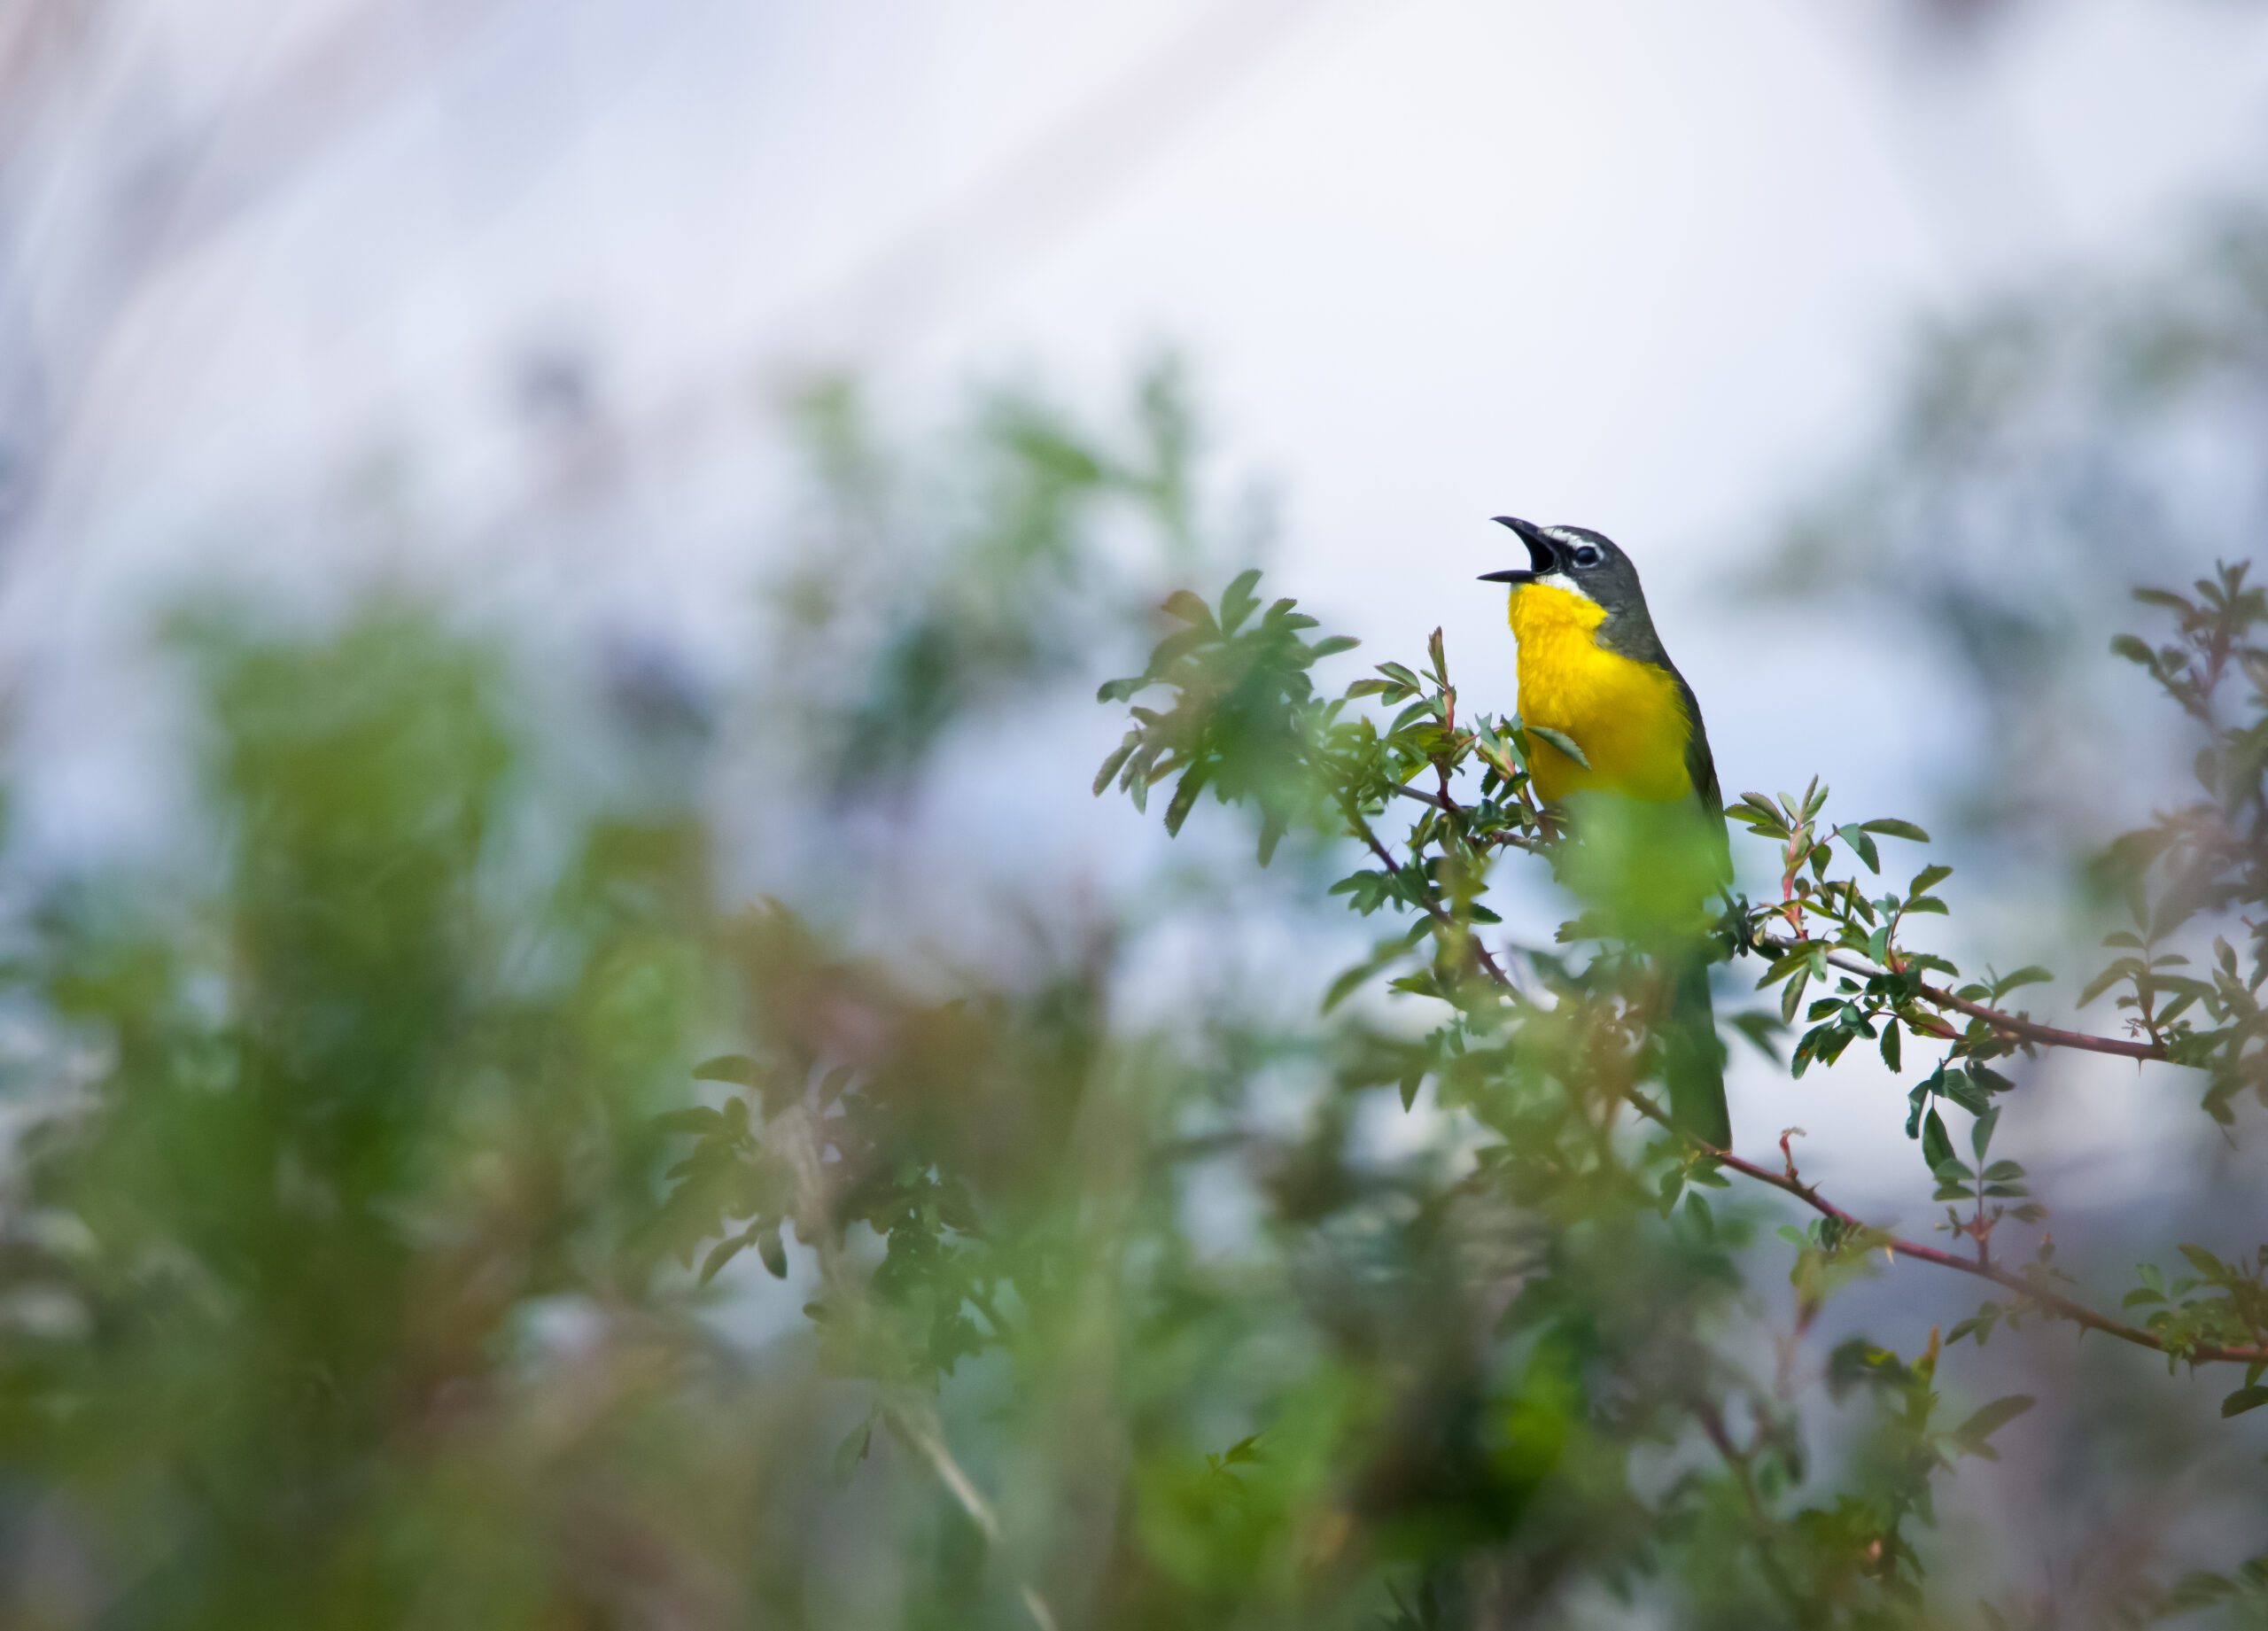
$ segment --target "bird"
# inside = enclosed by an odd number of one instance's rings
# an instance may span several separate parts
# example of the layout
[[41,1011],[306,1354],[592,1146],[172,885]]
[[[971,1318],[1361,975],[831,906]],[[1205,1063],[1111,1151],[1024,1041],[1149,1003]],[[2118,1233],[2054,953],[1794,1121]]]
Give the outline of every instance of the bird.
[[1675,891],[1698,887],[1682,932],[1663,932],[1651,948],[1666,981],[1666,1016],[1658,1029],[1672,1119],[1689,1134],[1720,1149],[1730,1148],[1731,1132],[1708,977],[1711,953],[1697,925],[1710,889],[1729,889],[1732,875],[1720,789],[1697,698],[1661,644],[1634,564],[1621,548],[1601,532],[1580,526],[1542,526],[1511,516],[1494,516],[1526,547],[1528,566],[1481,574],[1481,581],[1511,585],[1509,624],[1518,643],[1518,710],[1530,734],[1529,773],[1543,806],[1562,815],[1603,801],[1645,819],[1637,831],[1689,849],[1696,866],[1667,868]]

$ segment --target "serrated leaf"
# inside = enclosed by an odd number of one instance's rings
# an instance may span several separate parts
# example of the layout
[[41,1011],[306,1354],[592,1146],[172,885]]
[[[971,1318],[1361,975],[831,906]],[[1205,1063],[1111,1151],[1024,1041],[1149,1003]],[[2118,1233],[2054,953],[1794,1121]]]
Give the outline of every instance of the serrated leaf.
[[1923,1120],[1922,1143],[1925,1164],[1933,1171],[1955,1160],[1953,1147],[1938,1109],[1931,1107]]
[[1258,597],[1252,592],[1262,574],[1260,568],[1249,568],[1238,575],[1230,584],[1223,594],[1221,604],[1221,625],[1225,632],[1234,632],[1259,604]]
[[1973,1115],[1984,1115],[1991,1107],[1984,1091],[1973,1080],[1964,1074],[1949,1074],[1939,1082],[1938,1091],[1946,1098]]

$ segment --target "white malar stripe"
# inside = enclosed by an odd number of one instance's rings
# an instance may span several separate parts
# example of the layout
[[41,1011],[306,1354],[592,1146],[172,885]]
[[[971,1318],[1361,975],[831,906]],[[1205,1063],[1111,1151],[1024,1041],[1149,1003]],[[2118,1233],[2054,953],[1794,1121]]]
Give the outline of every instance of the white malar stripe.
[[1596,600],[1571,576],[1564,572],[1557,571],[1535,577],[1532,581],[1538,586],[1564,591],[1596,604]]

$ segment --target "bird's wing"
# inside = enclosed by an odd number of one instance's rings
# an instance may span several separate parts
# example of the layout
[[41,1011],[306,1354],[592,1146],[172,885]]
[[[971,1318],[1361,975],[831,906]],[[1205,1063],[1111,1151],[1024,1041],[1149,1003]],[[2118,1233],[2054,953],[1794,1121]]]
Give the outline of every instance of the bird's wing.
[[1728,883],[1732,876],[1728,842],[1726,830],[1721,792],[1697,696],[1681,674],[1671,665],[1670,672],[1690,724],[1685,749],[1688,777],[1705,813],[1717,856],[1720,876]]

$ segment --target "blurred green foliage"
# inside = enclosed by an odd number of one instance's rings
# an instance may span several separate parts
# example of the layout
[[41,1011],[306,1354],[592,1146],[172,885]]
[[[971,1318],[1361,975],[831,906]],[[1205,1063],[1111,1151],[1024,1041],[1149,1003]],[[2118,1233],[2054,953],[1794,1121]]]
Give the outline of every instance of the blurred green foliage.
[[[0,1269],[0,1624],[46,1627],[1919,1626],[2133,1623],[2189,1612],[2244,1624],[2261,1587],[2239,1545],[2146,1556],[2038,1604],[2022,1572],[1946,1559],[1938,1502],[2061,1410],[1996,1388],[1980,1349],[2067,1345],[2092,1291],[2058,1262],[2025,1170],[1992,1139],[2021,1056],[2056,1044],[2009,1005],[2039,971],[1969,977],[1915,931],[1946,910],[1945,866],[1891,865],[1923,832],[1897,818],[1832,822],[1827,789],[1741,798],[1730,817],[1775,858],[1779,897],[1700,925],[1656,909],[1702,873],[1628,833],[1567,831],[1534,804],[1521,722],[1459,703],[1445,647],[1325,686],[1349,647],[1243,571],[1210,600],[1161,585],[1247,555],[1252,534],[1211,521],[1181,384],[1161,370],[1115,432],[998,398],[953,449],[956,481],[934,498],[835,387],[812,398],[812,555],[776,586],[760,703],[797,808],[829,832],[864,800],[896,808],[957,728],[1050,699],[1097,649],[1153,648],[1140,672],[1101,687],[1131,721],[1095,787],[1161,788],[1177,831],[1212,800],[1247,812],[1259,861],[1296,853],[1314,923],[1345,908],[1383,932],[1300,1024],[1244,996],[1226,956],[1180,1011],[1127,1002],[1128,930],[1037,892],[1029,956],[944,963],[882,931],[855,867],[797,867],[777,899],[734,900],[696,775],[610,796],[567,767],[614,729],[440,609],[378,600],[323,630],[217,612],[178,621],[173,642],[198,714],[198,865],[56,880],[9,872],[12,1153]],[[2155,604],[2152,638],[2121,649],[2194,717],[2198,790],[2104,863],[2134,910],[2102,984],[2162,1076],[2242,1130],[2258,1119],[2261,857],[2262,596],[2235,571]],[[1663,1122],[1655,966],[1666,938],[1690,937],[1765,992],[1726,1022],[1798,1075],[1871,1052],[1911,1083],[1883,1133],[1946,1210],[1940,1246],[1900,1241],[1828,1202],[1782,1153],[1705,1149]],[[2143,1272],[2110,1332],[2132,1418],[2159,1420],[2165,1358],[2212,1365],[2233,1416],[2262,1402],[2261,1367],[2213,1355],[2268,1341],[2260,1258],[2233,1239]],[[1891,1304],[1886,1341],[1831,1331],[1830,1304],[1968,1265],[1989,1300],[1942,1340]],[[1488,894],[1506,867],[1557,867],[1581,883],[1564,924],[1500,920]]]

